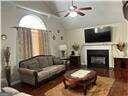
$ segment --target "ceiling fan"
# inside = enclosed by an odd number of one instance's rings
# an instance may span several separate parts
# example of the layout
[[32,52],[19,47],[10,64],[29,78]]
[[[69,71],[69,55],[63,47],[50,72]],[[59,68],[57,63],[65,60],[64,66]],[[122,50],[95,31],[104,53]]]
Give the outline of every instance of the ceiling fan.
[[[69,17],[74,17],[78,15],[83,16],[86,14],[81,11],[88,10],[92,10],[92,7],[84,7],[78,8],[78,6],[74,4],[73,0],[72,1],[71,6],[70,6],[68,11],[67,12],[64,17],[71,16]],[[60,12],[55,12],[57,13],[66,12],[64,11],[58,11]]]

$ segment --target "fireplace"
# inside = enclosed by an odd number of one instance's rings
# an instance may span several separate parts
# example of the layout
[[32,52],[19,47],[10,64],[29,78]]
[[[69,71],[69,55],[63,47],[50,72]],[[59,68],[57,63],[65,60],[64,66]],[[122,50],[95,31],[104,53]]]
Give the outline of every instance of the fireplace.
[[109,50],[87,50],[87,67],[90,68],[104,68],[108,69],[109,67]]

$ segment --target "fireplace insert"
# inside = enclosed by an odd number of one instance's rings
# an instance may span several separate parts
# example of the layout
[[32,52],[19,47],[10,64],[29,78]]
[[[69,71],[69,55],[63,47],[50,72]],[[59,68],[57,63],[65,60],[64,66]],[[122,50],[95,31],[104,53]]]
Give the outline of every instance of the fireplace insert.
[[109,51],[107,50],[87,50],[87,67],[90,68],[103,68],[108,69],[109,67]]

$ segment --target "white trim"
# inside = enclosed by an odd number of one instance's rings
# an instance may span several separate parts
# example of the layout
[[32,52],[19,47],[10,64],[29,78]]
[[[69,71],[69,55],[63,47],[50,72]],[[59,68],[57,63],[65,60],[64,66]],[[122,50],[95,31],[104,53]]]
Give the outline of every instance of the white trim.
[[25,7],[24,7],[20,5],[16,5],[16,7],[22,8],[22,9],[34,12],[40,14],[44,15],[49,17],[51,15],[49,14],[35,10]]
[[44,12],[38,11],[37,10],[26,7],[25,7],[21,5],[10,2],[12,4],[19,8],[29,11],[34,12],[39,14],[44,15],[48,17],[49,17],[51,16],[52,15]]
[[111,45],[115,45],[117,43],[107,42],[101,42],[99,43],[86,43],[83,45],[88,46],[103,46],[106,45],[104,46],[109,45],[107,46]]
[[[85,56],[81,58],[85,59],[81,61],[85,61],[81,63],[84,65],[87,65],[87,50],[91,49],[90,50],[92,49],[99,50],[109,50],[109,67],[112,67],[113,69],[114,65],[113,58],[112,49],[112,45],[111,44],[107,44],[101,45],[103,44],[99,45],[101,44],[97,45],[99,44],[95,44],[93,45],[89,46],[91,45],[83,45],[82,56],[83,56]],[[85,54],[86,55],[84,55],[84,54]]]

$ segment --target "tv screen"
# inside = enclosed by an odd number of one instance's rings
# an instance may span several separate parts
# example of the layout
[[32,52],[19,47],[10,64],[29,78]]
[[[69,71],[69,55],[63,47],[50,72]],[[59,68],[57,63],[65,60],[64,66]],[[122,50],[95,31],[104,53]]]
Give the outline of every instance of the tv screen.
[[105,27],[101,28],[97,28],[85,29],[85,43],[89,43],[102,42],[111,42],[111,27]]

